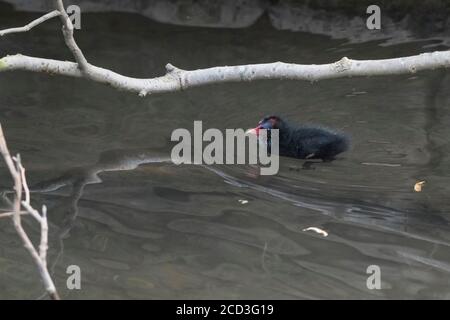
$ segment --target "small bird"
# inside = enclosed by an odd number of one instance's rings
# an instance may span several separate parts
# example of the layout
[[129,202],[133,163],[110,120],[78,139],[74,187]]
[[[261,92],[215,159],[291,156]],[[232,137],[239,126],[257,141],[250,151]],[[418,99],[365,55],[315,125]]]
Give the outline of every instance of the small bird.
[[350,140],[348,136],[342,133],[324,127],[316,126],[293,125],[285,121],[278,116],[272,115],[262,119],[255,128],[248,130],[247,133],[252,133],[259,137],[259,129],[267,129],[267,140],[266,144],[270,153],[271,141],[270,129],[279,129],[279,155],[282,156],[300,159],[321,159],[324,161],[331,161],[335,159],[336,155],[348,150],[350,146]]

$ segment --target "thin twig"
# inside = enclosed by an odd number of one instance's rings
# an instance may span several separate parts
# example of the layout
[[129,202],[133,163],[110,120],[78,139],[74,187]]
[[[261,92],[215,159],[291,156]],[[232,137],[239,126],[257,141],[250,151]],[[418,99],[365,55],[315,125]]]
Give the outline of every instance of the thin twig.
[[[48,233],[47,210],[44,205],[42,209],[42,215],[30,205],[29,191],[28,186],[26,181],[25,170],[21,162],[21,158],[19,154],[15,157],[11,157],[4,136],[2,128],[0,123],[0,152],[6,163],[14,181],[14,192],[13,212],[2,213],[0,217],[7,216],[12,216],[14,227],[23,244],[33,259],[36,265],[47,292],[51,299],[60,299],[55,286],[47,268],[46,258],[48,246]],[[41,228],[41,235],[39,249],[39,253],[36,249],[24,229],[21,222],[21,215],[24,213],[21,207],[25,208],[27,213],[31,214],[39,223]],[[25,194],[25,200],[22,201],[23,190]]]
[[28,205],[30,202],[30,193],[26,179],[25,173],[25,169],[20,162],[18,164],[20,171],[23,187],[25,194],[25,201]]
[[70,19],[65,10],[62,0],[55,0],[55,4],[56,10],[58,10],[60,14],[60,19],[63,26],[62,29],[65,42],[67,46],[72,53],[78,65],[79,69],[83,72],[87,72],[90,66],[85,58],[83,53],[77,44],[74,38],[73,33],[74,28],[72,23]]
[[[15,212],[6,212],[4,213],[0,213],[0,219],[3,218],[10,217],[17,213]],[[24,215],[29,214],[29,212],[27,211],[20,211],[19,214]]]
[[60,13],[57,9],[53,11],[48,13],[35,20],[34,20],[28,24],[22,27],[11,28],[3,30],[0,30],[0,36],[2,36],[8,34],[26,32],[30,31],[31,29],[40,24],[52,18],[60,15]]
[[45,205],[43,205],[42,210],[42,221],[40,225],[41,225],[41,239],[39,248],[39,252],[40,258],[45,267],[47,267],[46,257],[48,248],[48,232],[47,213],[47,209]]
[[39,213],[36,209],[32,208],[30,204],[24,201],[21,202],[22,205],[30,215],[31,215],[40,223],[42,223],[42,219],[43,220]]

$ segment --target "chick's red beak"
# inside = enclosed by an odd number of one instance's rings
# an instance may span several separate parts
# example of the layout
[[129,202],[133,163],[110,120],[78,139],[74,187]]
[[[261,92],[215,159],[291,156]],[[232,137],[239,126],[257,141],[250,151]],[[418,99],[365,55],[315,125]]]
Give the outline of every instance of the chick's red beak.
[[261,126],[259,126],[254,128],[253,128],[246,131],[246,134],[253,134],[257,136],[258,138],[259,136],[259,131],[261,128]]

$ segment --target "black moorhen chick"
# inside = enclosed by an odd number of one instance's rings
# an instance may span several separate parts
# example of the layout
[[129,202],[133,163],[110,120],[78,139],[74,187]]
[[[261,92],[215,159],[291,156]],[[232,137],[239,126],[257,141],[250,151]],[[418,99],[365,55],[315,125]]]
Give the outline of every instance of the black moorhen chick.
[[257,127],[248,131],[259,136],[259,129],[267,129],[267,145],[270,153],[270,129],[279,129],[279,155],[289,157],[301,159],[321,159],[324,161],[330,161],[335,159],[335,156],[349,149],[350,143],[348,136],[344,134],[326,128],[313,126],[295,126],[288,123],[279,117],[272,115],[264,118],[259,122]]

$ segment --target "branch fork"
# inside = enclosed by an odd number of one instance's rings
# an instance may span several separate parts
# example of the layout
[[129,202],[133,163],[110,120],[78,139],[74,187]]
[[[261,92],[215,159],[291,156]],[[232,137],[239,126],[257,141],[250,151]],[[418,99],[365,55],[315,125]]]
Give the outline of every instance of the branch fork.
[[19,70],[82,78],[109,85],[117,89],[136,93],[142,97],[152,94],[179,91],[194,87],[216,83],[253,81],[257,80],[278,79],[301,80],[312,82],[322,80],[346,77],[414,74],[419,71],[450,67],[450,51],[440,51],[399,58],[375,60],[354,60],[344,57],[338,61],[333,63],[317,65],[306,65],[278,62],[273,63],[215,67],[195,70],[182,70],[170,64],[166,64],[166,74],[160,77],[141,79],[124,76],[113,71],[92,65],[88,61],[74,39],[74,27],[64,8],[63,0],[54,0],[55,10],[33,21],[24,27],[8,29],[0,31],[0,35],[27,31],[53,17],[59,16],[62,26],[62,31],[66,45],[73,55],[75,62],[62,61],[21,55],[7,56],[0,59],[0,72]]
[[[0,126],[0,152],[14,181],[14,200],[12,204],[12,212],[9,212],[0,214],[0,218],[7,217],[11,217],[13,221],[14,227],[21,240],[23,245],[32,257],[36,265],[47,292],[50,298],[58,301],[60,298],[53,281],[47,268],[48,233],[47,210],[44,204],[41,210],[42,214],[32,207],[30,203],[30,193],[26,179],[25,173],[25,169],[22,165],[20,155],[13,157],[11,156],[6,143],[1,125]],[[22,225],[21,216],[24,214],[29,214],[40,224],[40,242],[37,249],[33,244]]]

